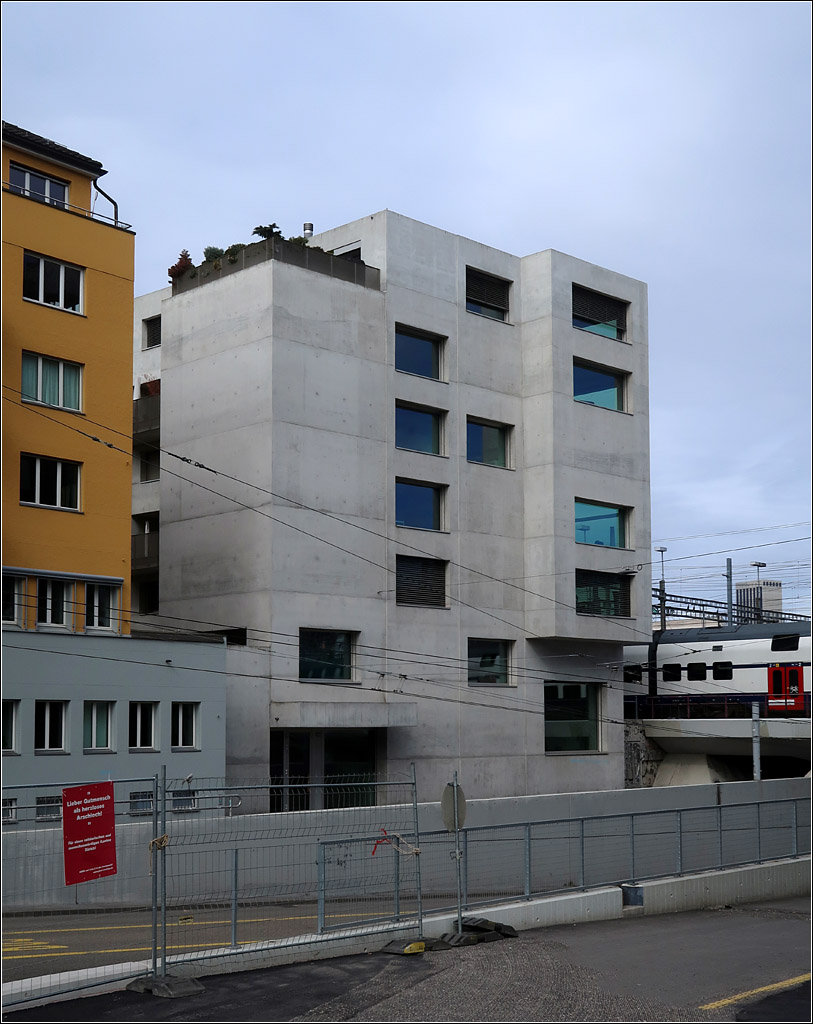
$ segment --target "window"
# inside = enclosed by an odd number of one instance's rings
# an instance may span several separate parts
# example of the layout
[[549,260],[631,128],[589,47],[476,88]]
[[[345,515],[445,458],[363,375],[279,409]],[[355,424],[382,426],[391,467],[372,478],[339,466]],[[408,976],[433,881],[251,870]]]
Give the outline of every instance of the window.
[[624,548],[627,544],[627,527],[628,511],[620,507],[601,504],[575,499],[575,538],[577,542],[601,546]]
[[37,171],[27,169],[19,165],[11,164],[9,170],[9,177],[10,191],[65,209],[68,196],[68,183],[47,176]]
[[624,411],[626,407],[626,382],[629,375],[619,372],[602,368],[574,360],[573,371],[573,381],[574,399],[580,402],[617,411]]
[[443,412],[405,405],[398,403],[396,408],[395,444],[398,448],[434,454],[440,454],[442,439],[441,435]]
[[182,791],[174,792],[172,794],[171,810],[175,813],[180,813],[192,811],[197,811],[197,802],[196,791],[191,789]]
[[4,575],[2,579],[2,622],[20,624],[22,617],[23,583],[23,578],[9,575]]
[[468,638],[468,685],[508,685],[509,642],[504,640],[494,640]]
[[441,379],[441,352],[444,339],[440,336],[396,325],[395,330],[395,370],[434,379]]
[[777,634],[772,637],[771,642],[771,652],[778,652],[797,651],[799,648],[800,634]]
[[155,722],[156,704],[152,702],[130,702],[129,709],[129,748],[134,749],[158,749],[155,745]]
[[682,668],[680,664],[674,663],[676,664],[663,664],[663,682],[679,682],[681,679]]
[[686,668],[687,681],[705,681],[707,676],[707,668],[705,663],[687,663]]
[[497,320],[504,321],[508,320],[510,282],[467,266],[466,271],[466,309],[471,312],[486,316]]
[[197,734],[199,703],[183,702],[173,702],[172,709],[171,744],[174,748],[196,749],[198,747]]
[[467,423],[467,461],[505,468],[508,464],[508,440],[510,427],[469,419]]
[[73,584],[69,581],[54,579],[37,579],[37,613],[36,620],[38,625],[46,625],[67,626],[72,622],[72,608]]
[[575,575],[576,599],[576,613],[606,616],[630,616],[630,577],[595,571],[577,569]]
[[396,560],[396,604],[403,605],[446,608],[447,604],[446,589],[446,562],[437,559],[397,555]]
[[78,313],[82,313],[83,269],[25,251],[23,273],[23,298]]
[[20,455],[20,503],[70,510],[79,510],[79,464],[25,454]]
[[573,284],[572,289],[572,321],[573,327],[616,340],[623,340],[626,333],[626,316],[628,303]]
[[22,384],[21,391],[23,400],[42,403],[51,406],[79,411],[81,407],[81,387],[82,367],[78,364],[63,361],[24,351],[22,358]]
[[14,824],[17,820],[17,798],[2,798],[2,824]]
[[146,349],[157,347],[161,345],[161,316],[156,316],[142,321],[143,325],[143,347]]
[[129,794],[129,813],[133,815],[153,814],[153,801],[154,795],[152,791],[131,791]]
[[111,628],[117,625],[118,600],[120,592],[120,587],[104,584],[86,584],[85,591],[85,628]]
[[36,820],[40,821],[45,820],[60,820],[62,816],[62,796],[46,796],[36,798]]
[[35,702],[35,727],[34,744],[35,752],[61,750],[65,750],[65,729],[66,703],[61,701],[39,700]]
[[733,662],[714,662],[712,665],[712,678],[715,680],[733,680]]
[[19,701],[11,699],[3,699],[2,704],[2,753],[17,753],[17,722]]
[[567,751],[597,751],[599,747],[599,693],[597,685],[565,682],[546,682],[544,688],[545,746],[546,752]]
[[431,530],[440,530],[442,519],[442,493],[444,488],[438,485],[414,483],[409,481],[396,480],[396,525]]
[[85,751],[92,750],[112,750],[112,717],[113,703],[105,701],[84,701],[83,730],[83,747]]
[[160,451],[156,450],[144,452],[140,457],[140,476],[141,482],[148,482],[160,479]]
[[351,632],[305,629],[299,629],[299,679],[335,680],[350,680],[352,675],[353,636]]

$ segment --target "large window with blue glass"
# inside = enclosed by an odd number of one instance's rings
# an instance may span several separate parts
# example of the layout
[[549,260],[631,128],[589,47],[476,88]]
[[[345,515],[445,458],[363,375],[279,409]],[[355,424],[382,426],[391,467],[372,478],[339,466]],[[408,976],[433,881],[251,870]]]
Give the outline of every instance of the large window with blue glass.
[[467,461],[504,468],[508,465],[508,444],[509,428],[506,426],[469,419],[467,423]]
[[442,370],[442,346],[444,340],[441,336],[396,324],[395,331],[395,367],[398,371],[434,379],[440,379]]
[[626,406],[626,374],[584,363],[574,360],[573,373],[573,385],[574,399],[580,402],[617,411],[624,411]]
[[601,546],[622,548],[627,546],[627,525],[628,511],[622,507],[575,499],[575,538],[577,542]]
[[396,480],[396,525],[429,530],[440,530],[442,521],[442,487],[438,485],[417,483],[412,481]]
[[416,451],[440,455],[442,442],[442,412],[434,410],[402,404],[396,404],[396,447]]
[[628,302],[590,290],[576,284],[572,284],[572,323],[573,327],[616,340],[624,340],[627,330],[626,321]]

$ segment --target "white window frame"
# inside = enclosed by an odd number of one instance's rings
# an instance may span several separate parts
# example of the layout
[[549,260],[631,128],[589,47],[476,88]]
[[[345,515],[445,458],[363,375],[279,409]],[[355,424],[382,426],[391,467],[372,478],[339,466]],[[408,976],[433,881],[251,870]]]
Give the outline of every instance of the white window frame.
[[19,700],[4,698],[2,702],[3,718],[3,728],[4,740],[7,726],[10,732],[10,745],[3,745],[2,752],[5,755],[18,753],[18,731],[19,709]]
[[[147,791],[131,791],[129,794],[129,814],[134,816],[149,815],[153,815],[153,806],[154,794],[152,790]],[[137,806],[142,803],[146,806]]]
[[[81,412],[83,408],[83,365],[71,361],[63,360],[25,350],[22,355],[23,361],[27,357],[37,358],[37,396],[33,398],[22,394],[22,402],[45,405],[51,408],[58,408],[74,412]],[[59,400],[56,404],[45,401],[42,397],[42,363],[44,359],[59,364],[59,382],[58,386]],[[64,370],[66,366],[78,368],[79,374],[79,391],[78,404],[76,407],[64,404]]]
[[[69,206],[70,182],[59,179],[34,168],[29,168],[11,161],[9,169],[9,187],[11,192],[24,195],[37,201],[42,202],[64,209]],[[32,194],[30,186],[30,178],[32,174],[44,179],[46,190],[44,197],[37,193]],[[64,199],[58,199],[51,196],[51,184],[56,184],[64,188]],[[26,182],[22,185],[10,181],[14,170],[24,172]]]
[[[142,320],[143,332],[143,336],[142,351],[149,351],[162,346],[161,335],[161,314],[155,316],[149,317]],[[159,341],[150,345],[150,340],[151,330],[150,325],[155,323],[157,320],[159,327]]]
[[[66,752],[67,718],[67,702],[59,700],[36,700],[35,705],[34,744],[35,753]],[[49,735],[52,715],[58,709],[60,717],[60,744],[53,746],[49,746]],[[44,705],[44,746],[36,747],[38,708]]]
[[171,796],[171,811],[176,814],[191,813],[195,813],[199,810],[196,790],[182,790],[172,791]]
[[[128,743],[130,751],[154,751],[160,749],[156,744],[157,735],[157,703],[150,701],[130,701],[128,711]],[[149,709],[151,727],[150,744],[146,746],[142,741],[143,721],[145,709]],[[130,742],[133,738],[130,731],[133,707],[137,709],[136,718],[136,724],[135,745]]]
[[[113,748],[113,701],[84,701],[83,714],[83,748],[84,752],[94,751],[111,752]],[[107,745],[97,746],[95,742],[96,728],[100,715],[104,715],[106,719]],[[91,742],[89,746],[85,744],[85,726],[89,710],[90,712],[90,734]]]
[[12,591],[13,609],[13,616],[8,618],[3,617],[2,622],[4,626],[20,626],[23,619],[23,589],[24,577],[16,576],[6,573],[3,577],[3,587],[10,586]]
[[[84,268],[51,257],[25,250],[24,256],[39,260],[38,298],[23,294],[23,301],[36,303],[78,315],[84,315]],[[55,303],[46,302],[44,296],[45,262],[53,264],[59,267],[59,301]],[[65,305],[65,269],[76,270],[79,274],[79,300],[77,309],[73,309]]]
[[[33,506],[50,509],[79,512],[81,507],[81,464],[68,460],[54,459],[23,452],[21,458],[33,459],[35,463],[35,493],[33,502],[20,499],[20,505]],[[56,463],[57,469],[56,483],[57,499],[61,499],[62,481],[62,466],[68,465],[77,467],[76,505],[48,504],[41,502],[41,468],[42,462],[51,462]]]
[[[42,797],[37,797],[35,802],[36,810],[36,821],[58,821],[62,819],[62,796],[44,796]],[[45,807],[52,807],[57,808],[56,813],[44,813]]]
[[17,798],[4,798],[2,800],[2,825],[17,823],[17,816],[18,802]]
[[[74,582],[70,580],[46,578],[37,578],[36,623],[37,627],[45,626],[57,628],[71,628],[73,620],[74,608]],[[64,587],[62,603],[63,613],[63,618],[61,622],[53,622],[53,592],[54,584],[59,584]],[[40,619],[41,592],[45,593],[45,617]]]
[[[85,583],[85,631],[91,631],[100,630],[105,632],[118,631],[119,625],[119,613],[121,586],[109,584]],[[98,622],[99,614],[99,604],[100,592],[103,588],[109,591],[109,623],[105,625]],[[90,606],[90,615],[87,613]]]
[[[199,716],[200,702],[172,702],[171,713],[171,745],[173,750],[199,750]],[[188,712],[192,715],[192,744],[186,744],[182,743],[184,732],[184,715]]]

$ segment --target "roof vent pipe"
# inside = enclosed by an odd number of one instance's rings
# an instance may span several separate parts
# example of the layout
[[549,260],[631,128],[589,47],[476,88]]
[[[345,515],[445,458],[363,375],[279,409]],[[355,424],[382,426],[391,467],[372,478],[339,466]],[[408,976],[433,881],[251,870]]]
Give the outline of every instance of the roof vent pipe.
[[303,226],[303,235],[307,240],[313,236],[313,223],[309,222],[305,222]]

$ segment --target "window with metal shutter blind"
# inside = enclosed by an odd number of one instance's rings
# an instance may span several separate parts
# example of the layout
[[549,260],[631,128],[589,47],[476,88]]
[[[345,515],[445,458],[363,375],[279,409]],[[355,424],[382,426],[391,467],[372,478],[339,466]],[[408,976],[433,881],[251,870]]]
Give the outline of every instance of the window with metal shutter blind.
[[156,347],[161,345],[161,317],[157,316],[144,321],[144,325],[146,330],[145,347],[150,348]]
[[627,331],[626,317],[628,303],[587,289],[573,283],[572,288],[572,319],[574,327],[619,340],[623,339]]
[[576,604],[576,613],[609,616],[630,617],[630,577],[595,571],[577,569],[575,574]]
[[405,556],[396,556],[396,604],[446,608],[446,562],[435,559]]
[[495,319],[506,320],[508,315],[510,282],[468,267],[466,267],[466,307],[468,311],[482,314]]

